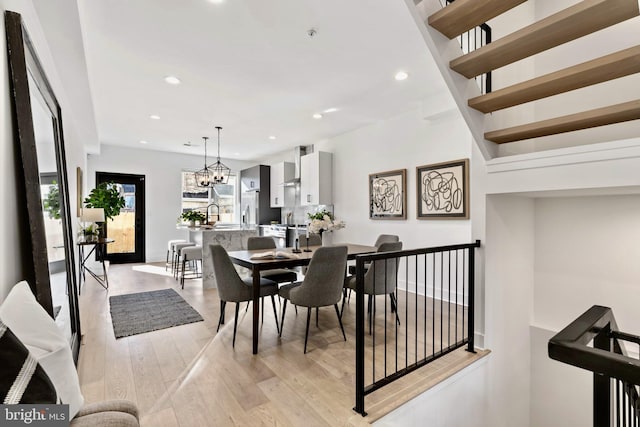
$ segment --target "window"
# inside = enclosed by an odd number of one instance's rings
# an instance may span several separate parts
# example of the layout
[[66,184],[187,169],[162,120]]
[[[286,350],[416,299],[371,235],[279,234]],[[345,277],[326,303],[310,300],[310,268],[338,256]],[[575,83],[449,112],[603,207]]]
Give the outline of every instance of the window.
[[216,185],[210,189],[197,186],[193,172],[182,171],[182,193],[181,206],[182,212],[193,209],[198,209],[205,214],[207,207],[212,203],[219,205],[219,217],[217,220],[218,208],[215,206],[209,206],[209,216],[210,220],[215,220],[220,223],[234,223],[236,204],[236,184],[237,180],[235,175],[229,175],[228,184],[220,185]]

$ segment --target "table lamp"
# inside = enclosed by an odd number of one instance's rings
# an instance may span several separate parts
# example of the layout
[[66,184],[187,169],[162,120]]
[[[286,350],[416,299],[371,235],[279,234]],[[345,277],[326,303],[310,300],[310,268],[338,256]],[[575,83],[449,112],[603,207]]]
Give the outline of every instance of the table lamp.
[[83,208],[81,214],[81,222],[89,222],[96,223],[105,221],[105,216],[103,208]]

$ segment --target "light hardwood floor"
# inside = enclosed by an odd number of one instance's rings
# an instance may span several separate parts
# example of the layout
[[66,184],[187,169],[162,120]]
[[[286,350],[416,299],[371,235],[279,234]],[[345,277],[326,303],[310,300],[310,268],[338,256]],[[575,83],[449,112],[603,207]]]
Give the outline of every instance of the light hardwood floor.
[[[272,311],[268,305],[260,332],[260,353],[251,355],[251,313],[241,309],[235,350],[231,346],[234,304],[227,304],[225,325],[216,335],[219,301],[215,290],[203,291],[201,280],[186,280],[184,291],[160,264],[130,265],[112,265],[109,270],[110,290],[106,291],[91,279],[83,286],[80,302],[83,339],[78,368],[82,390],[88,403],[108,399],[129,399],[138,405],[143,426],[252,426],[256,425],[309,426],[367,425],[486,354],[482,352],[472,354],[460,349],[366,397],[367,417],[363,418],[352,410],[354,405],[355,301],[345,308],[344,320],[347,342],[343,341],[334,309],[330,306],[319,310],[319,328],[312,321],[307,354],[303,354],[306,310],[288,308],[282,338],[278,338]],[[174,287],[203,317],[204,321],[119,339],[114,338],[108,304],[108,296]],[[378,297],[376,321],[376,379],[384,370],[384,310],[382,297]],[[439,332],[435,344],[430,334],[426,338],[418,322],[418,356],[424,347],[437,349],[440,343]],[[367,381],[371,380],[372,336],[367,338]],[[387,314],[388,340],[393,327],[393,317]],[[423,318],[425,305],[418,301],[419,319]],[[394,369],[394,361],[387,354],[387,369]],[[406,355],[410,363],[416,352],[410,348]],[[427,299],[427,317],[431,316],[432,301]],[[413,344],[416,329],[409,327],[409,336]],[[400,312],[404,310],[403,293],[399,296]],[[398,352],[402,368],[406,353]],[[398,343],[405,342],[401,327]],[[409,294],[410,312],[413,295]],[[408,326],[416,323],[409,318]]]

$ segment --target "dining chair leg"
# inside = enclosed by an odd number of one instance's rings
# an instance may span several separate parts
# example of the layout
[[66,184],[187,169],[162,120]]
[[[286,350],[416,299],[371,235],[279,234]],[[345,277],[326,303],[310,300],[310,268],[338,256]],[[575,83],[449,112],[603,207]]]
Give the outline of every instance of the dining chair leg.
[[344,310],[346,297],[347,295],[347,290],[345,287],[344,292],[342,303],[340,314],[341,318],[342,317]]
[[261,322],[263,325],[264,319],[264,298],[262,298],[261,315]]
[[186,261],[183,257],[182,266],[182,272],[180,278],[181,288],[184,289],[185,271],[186,265]]
[[276,306],[275,299],[273,295],[271,295],[271,297],[273,308],[276,325],[277,331],[279,335],[280,333],[278,319]]
[[346,337],[345,333],[341,319],[341,314],[338,308],[338,304],[334,304],[334,309],[335,307],[336,312],[339,322],[342,333],[345,341],[346,341]]
[[311,313],[311,307],[308,307],[307,318],[306,326],[305,339],[304,350],[304,354],[306,354],[307,349],[307,345],[309,328]]
[[[375,304],[375,300],[373,299],[373,295],[369,295],[368,305],[369,311],[368,309],[369,323],[369,334],[372,335],[372,330],[373,314],[374,308],[371,306]],[[373,304],[372,304],[372,300],[373,302]]]
[[398,325],[400,325],[400,319],[397,312],[397,301],[394,293],[393,292],[389,294],[391,301],[391,310],[394,314],[395,313],[396,320]]
[[295,304],[294,307],[296,315],[298,314],[297,306]]
[[234,323],[233,339],[232,344],[233,349],[235,346],[236,334],[237,330],[237,326],[239,309],[239,302],[236,302],[235,314]]
[[171,251],[167,250],[166,257],[165,270],[166,272],[168,267],[169,261],[169,256],[170,252]]
[[216,332],[218,332],[221,324],[224,324],[225,318],[225,313],[226,301],[221,300],[220,303],[221,309],[220,307],[220,312],[219,321]]
[[282,336],[283,326],[286,311],[287,301],[289,301],[285,298],[283,303],[282,310],[282,314],[280,327],[279,334],[280,338]]

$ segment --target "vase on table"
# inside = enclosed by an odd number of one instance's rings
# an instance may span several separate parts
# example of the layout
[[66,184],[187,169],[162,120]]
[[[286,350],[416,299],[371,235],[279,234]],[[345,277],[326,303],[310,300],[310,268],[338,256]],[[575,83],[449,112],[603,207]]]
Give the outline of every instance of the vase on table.
[[320,230],[320,235],[322,243],[322,246],[329,246],[333,244],[332,239],[332,233],[327,231],[322,230],[321,232]]

